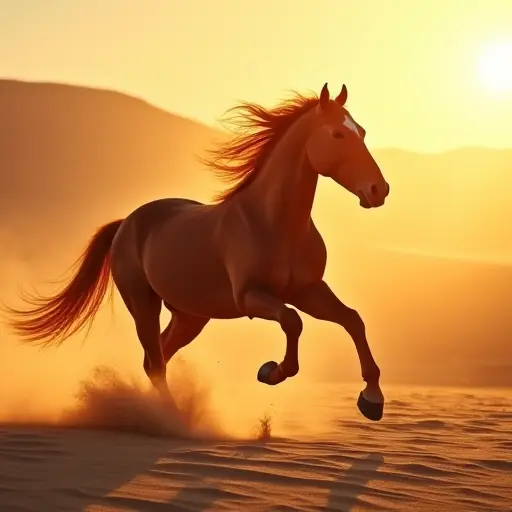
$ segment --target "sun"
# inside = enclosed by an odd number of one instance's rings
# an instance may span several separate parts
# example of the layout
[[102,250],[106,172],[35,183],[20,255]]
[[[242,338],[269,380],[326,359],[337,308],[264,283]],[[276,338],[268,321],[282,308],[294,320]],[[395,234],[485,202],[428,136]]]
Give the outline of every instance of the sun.
[[483,86],[489,91],[495,93],[512,92],[512,40],[497,42],[489,45],[482,50],[478,64],[478,74]]

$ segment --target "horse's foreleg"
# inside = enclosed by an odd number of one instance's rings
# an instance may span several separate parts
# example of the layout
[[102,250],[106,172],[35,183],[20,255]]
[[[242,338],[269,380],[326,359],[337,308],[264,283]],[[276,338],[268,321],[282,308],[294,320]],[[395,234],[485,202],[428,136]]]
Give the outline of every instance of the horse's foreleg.
[[237,304],[241,312],[251,319],[255,317],[274,321],[278,322],[286,336],[286,350],[284,358],[280,364],[270,361],[264,364],[260,369],[258,373],[258,380],[269,385],[276,385],[288,378],[296,375],[299,371],[298,352],[298,345],[303,326],[302,321],[298,313],[293,309],[288,307],[281,301],[277,299],[267,292],[257,289],[249,289],[236,298]]
[[358,404],[361,411],[367,418],[374,420],[381,419],[383,411],[384,398],[379,385],[380,370],[374,359],[367,340],[365,325],[358,312],[343,304],[325,282],[321,281],[309,286],[305,289],[291,297],[288,302],[312,317],[322,320],[336,323],[344,327],[353,340],[358,354],[363,380],[367,382],[366,388],[361,394]]

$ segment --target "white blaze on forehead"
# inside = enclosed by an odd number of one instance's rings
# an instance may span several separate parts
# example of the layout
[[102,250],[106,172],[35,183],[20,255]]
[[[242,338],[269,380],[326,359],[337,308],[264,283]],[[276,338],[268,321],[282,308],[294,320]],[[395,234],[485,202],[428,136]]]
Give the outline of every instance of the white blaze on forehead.
[[359,136],[360,136],[360,134],[357,126],[353,119],[348,115],[346,115],[343,124],[345,126]]

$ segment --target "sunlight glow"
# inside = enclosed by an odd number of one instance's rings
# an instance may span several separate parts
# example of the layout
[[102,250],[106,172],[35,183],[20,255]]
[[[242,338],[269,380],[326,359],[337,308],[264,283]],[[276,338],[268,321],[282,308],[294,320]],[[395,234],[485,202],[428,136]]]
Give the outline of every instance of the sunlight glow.
[[483,85],[488,91],[496,93],[512,91],[512,41],[503,41],[487,46],[482,53],[478,66],[478,72]]

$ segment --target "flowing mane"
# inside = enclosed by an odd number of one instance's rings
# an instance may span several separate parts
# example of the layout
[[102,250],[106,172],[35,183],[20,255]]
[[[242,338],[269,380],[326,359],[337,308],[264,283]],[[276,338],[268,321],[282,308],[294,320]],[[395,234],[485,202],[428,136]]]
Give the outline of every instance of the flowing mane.
[[209,158],[203,159],[203,163],[213,170],[218,177],[232,186],[216,195],[215,200],[219,202],[223,202],[236,194],[250,183],[262,168],[273,149],[286,132],[301,116],[318,102],[318,96],[314,95],[306,96],[295,92],[292,97],[283,101],[270,110],[259,105],[248,102],[243,102],[227,111],[224,124],[233,135],[227,142],[219,144],[216,148],[208,151]]

